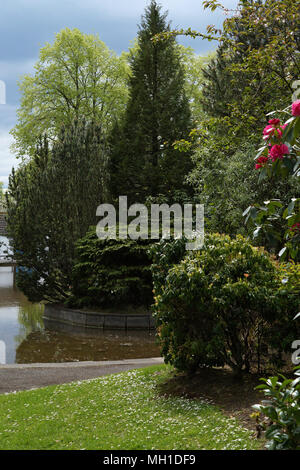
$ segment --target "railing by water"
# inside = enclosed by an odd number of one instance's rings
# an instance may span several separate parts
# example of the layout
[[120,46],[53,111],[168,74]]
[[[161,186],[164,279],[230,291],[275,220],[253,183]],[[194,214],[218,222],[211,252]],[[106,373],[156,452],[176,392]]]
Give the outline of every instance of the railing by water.
[[13,275],[13,282],[15,286],[16,272],[17,265],[15,261],[10,255],[0,254],[0,268],[3,267],[12,267]]

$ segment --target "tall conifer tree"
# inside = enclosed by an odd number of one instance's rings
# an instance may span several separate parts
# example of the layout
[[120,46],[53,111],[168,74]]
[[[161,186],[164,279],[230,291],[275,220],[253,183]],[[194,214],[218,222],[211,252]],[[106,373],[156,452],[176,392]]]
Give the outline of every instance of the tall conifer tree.
[[67,299],[72,275],[75,253],[75,244],[78,239],[85,235],[89,227],[97,222],[96,208],[106,197],[105,191],[106,157],[103,139],[99,126],[80,120],[73,123],[70,127],[62,128],[58,140],[50,147],[47,137],[41,139],[34,157],[11,174],[7,193],[8,229],[15,258],[19,266],[26,266],[29,270],[19,270],[17,278],[18,285],[28,298],[33,301],[47,300],[52,301],[61,301]]
[[161,13],[161,7],[153,0],[145,10],[138,33],[138,52],[131,57],[131,67],[132,73],[129,84],[130,96],[122,125],[115,128],[112,134],[111,175],[111,190],[114,197],[122,194],[128,195],[130,202],[142,202],[149,195],[154,196],[165,194],[169,191],[182,189],[185,176],[191,167],[190,156],[173,148],[172,144],[175,140],[186,138],[191,128],[191,115],[188,100],[184,91],[184,71],[180,61],[180,54],[174,38],[156,42],[151,39],[157,34],[170,29],[170,25],[167,21],[167,13]]

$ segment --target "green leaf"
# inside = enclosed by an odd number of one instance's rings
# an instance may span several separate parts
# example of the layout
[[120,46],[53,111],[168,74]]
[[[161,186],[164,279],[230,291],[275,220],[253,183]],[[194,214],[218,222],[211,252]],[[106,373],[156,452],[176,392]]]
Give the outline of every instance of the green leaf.
[[291,145],[294,145],[295,141],[294,135],[294,131],[293,124],[290,124],[285,130],[282,137],[283,142],[288,143]]
[[259,234],[260,231],[262,227],[260,226],[256,228],[253,233],[253,238],[256,238]]
[[300,116],[296,118],[294,126],[294,134],[293,136],[295,141],[299,136],[300,134]]
[[259,157],[264,153],[266,152],[264,151],[268,151],[268,147],[265,145],[266,146],[261,147],[258,151],[254,159],[255,160]]
[[287,247],[283,247],[285,248],[282,248],[278,254],[279,258],[284,258],[287,253],[286,254],[287,250]]
[[263,180],[267,178],[268,174],[268,172],[267,167],[264,167],[260,172],[258,181],[259,183],[263,181]]
[[295,176],[297,172],[297,171],[300,167],[300,156],[297,156],[296,161],[296,163],[293,170],[294,174]]
[[249,206],[243,213],[242,215],[245,217],[250,211],[252,206]]
[[[258,404],[256,404],[252,406],[253,409],[259,411],[260,413],[262,409],[262,405]],[[256,388],[258,388],[257,386]]]
[[287,157],[288,158],[284,158],[282,161],[283,164],[291,174],[294,172],[294,168],[295,164],[294,163],[291,159]]

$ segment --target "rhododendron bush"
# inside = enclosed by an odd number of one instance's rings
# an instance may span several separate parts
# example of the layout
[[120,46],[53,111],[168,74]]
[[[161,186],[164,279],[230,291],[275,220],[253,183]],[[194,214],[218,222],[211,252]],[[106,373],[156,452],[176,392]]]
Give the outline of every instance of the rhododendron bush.
[[[259,150],[255,158],[255,168],[260,172],[259,181],[263,181],[266,178],[272,178],[275,185],[279,178],[287,178],[291,176],[296,179],[300,177],[300,101],[298,98],[291,106],[279,113],[275,112],[270,113],[271,115],[278,114],[289,114],[289,119],[284,123],[277,117],[270,119],[267,126],[263,129],[263,136],[264,144]],[[256,238],[262,231],[269,240],[280,240],[283,245],[279,253],[280,258],[290,258],[295,260],[299,260],[300,251],[299,247],[300,243],[300,199],[296,193],[295,196],[286,208],[279,199],[273,199],[265,202],[263,207],[256,205],[250,206],[244,213],[247,223],[250,219],[255,223],[254,238]],[[278,227],[284,225],[284,240]]]

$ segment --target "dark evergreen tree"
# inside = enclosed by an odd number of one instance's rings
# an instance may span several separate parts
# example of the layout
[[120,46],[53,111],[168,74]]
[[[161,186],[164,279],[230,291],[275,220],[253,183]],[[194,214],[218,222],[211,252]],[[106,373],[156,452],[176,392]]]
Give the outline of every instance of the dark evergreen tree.
[[[203,90],[203,108],[211,118],[221,118],[222,128],[225,135],[231,133],[230,137],[239,135],[247,139],[248,135],[264,125],[266,114],[275,107],[279,109],[285,108],[290,101],[293,90],[292,83],[299,78],[300,67],[299,60],[300,36],[299,31],[300,9],[296,7],[294,0],[245,0],[240,2],[240,10],[238,15],[227,18],[223,25],[223,35],[215,58],[203,71],[205,80]],[[229,126],[224,125],[224,117]]]
[[184,178],[191,166],[190,156],[174,149],[172,145],[175,140],[186,138],[191,128],[191,116],[188,100],[184,91],[184,72],[180,61],[180,57],[176,42],[174,38],[156,42],[151,39],[157,34],[169,30],[170,26],[167,22],[167,14],[161,12],[161,7],[153,0],[146,9],[139,28],[138,37],[138,52],[131,57],[131,65],[132,75],[129,83],[130,97],[122,124],[114,129],[111,138],[111,191],[113,196],[128,195],[130,202],[142,202],[148,196],[155,196],[159,194],[166,194],[168,191],[182,189],[184,182]]

